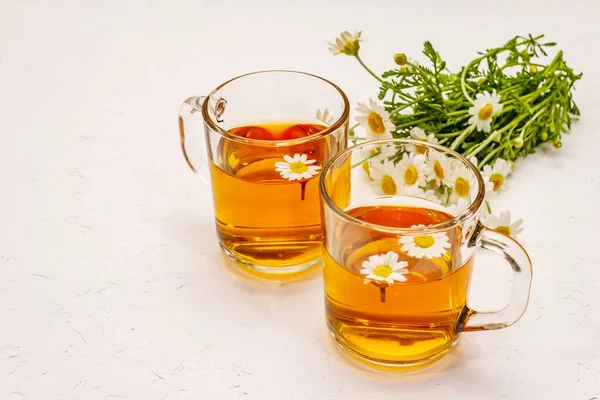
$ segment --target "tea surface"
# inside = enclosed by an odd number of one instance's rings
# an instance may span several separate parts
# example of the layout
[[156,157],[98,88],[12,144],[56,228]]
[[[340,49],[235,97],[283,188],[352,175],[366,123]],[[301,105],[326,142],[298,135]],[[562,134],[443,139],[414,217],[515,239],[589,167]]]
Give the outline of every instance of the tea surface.
[[[445,232],[452,247],[443,256],[431,258],[413,258],[403,252],[397,236],[380,233],[353,225],[347,225],[336,230],[333,240],[337,249],[336,254],[325,253],[324,277],[326,297],[326,309],[328,325],[342,345],[371,361],[414,364],[439,356],[449,349],[458,337],[457,321],[466,304],[467,291],[472,267],[471,259],[460,265],[460,233],[458,227]],[[350,215],[365,222],[399,228],[409,228],[416,225],[432,225],[449,220],[453,217],[441,211],[432,209],[385,205],[381,205],[355,207],[345,211]],[[407,263],[403,281],[395,281],[391,284],[366,281],[363,272],[364,264],[371,256],[384,254],[390,251],[398,253],[398,261]]]

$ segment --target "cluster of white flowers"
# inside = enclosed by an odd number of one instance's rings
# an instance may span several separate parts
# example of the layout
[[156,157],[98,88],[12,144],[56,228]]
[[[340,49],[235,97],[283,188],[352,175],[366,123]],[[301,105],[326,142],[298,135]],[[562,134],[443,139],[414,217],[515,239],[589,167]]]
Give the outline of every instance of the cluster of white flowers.
[[468,205],[476,194],[474,177],[472,172],[468,170],[466,166],[457,160],[451,159],[442,153],[431,149],[423,154],[419,154],[419,148],[414,151],[406,151],[395,161],[390,160],[390,154],[399,154],[394,146],[380,146],[380,152],[377,156],[369,158],[368,165],[364,167],[368,172],[374,192],[381,195],[408,195],[424,198],[445,206],[457,205],[466,203]]
[[[459,160],[451,159],[441,152],[430,150],[425,146],[413,145],[406,146],[400,159],[394,159],[398,152],[394,145],[380,146],[378,153],[371,152],[365,155],[368,160],[363,163],[363,167],[370,179],[375,192],[381,195],[406,195],[424,198],[446,206],[453,215],[458,215],[468,208],[477,192],[474,188],[476,178]],[[520,219],[511,224],[509,211],[496,216],[489,215],[490,201],[507,188],[506,179],[512,171],[512,165],[499,157],[492,166],[486,165],[481,172],[484,179],[486,194],[486,205],[482,214],[483,221],[487,226],[500,232],[515,236],[522,231]],[[359,115],[356,119],[366,131],[366,140],[372,140],[392,138],[391,131],[395,128],[384,108],[371,99],[368,105],[360,102],[357,108]],[[476,97],[476,103],[472,109],[473,116],[470,122],[488,133],[491,117],[502,109],[498,96],[495,92],[491,94],[487,93]],[[411,130],[410,138],[437,145],[438,139],[431,133],[426,133],[423,129],[416,127]],[[473,156],[470,161],[477,167],[477,159]]]

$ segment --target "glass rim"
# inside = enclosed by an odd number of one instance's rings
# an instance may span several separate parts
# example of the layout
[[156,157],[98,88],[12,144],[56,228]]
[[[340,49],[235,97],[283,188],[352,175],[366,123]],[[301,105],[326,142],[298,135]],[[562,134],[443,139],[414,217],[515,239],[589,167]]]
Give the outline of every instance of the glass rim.
[[[255,71],[236,76],[222,83],[209,93],[202,105],[202,115],[205,122],[212,130],[229,139],[240,143],[249,144],[266,147],[286,147],[306,143],[319,138],[327,136],[335,132],[346,123],[349,118],[350,108],[349,100],[346,95],[339,86],[324,78],[314,74],[295,70],[279,69],[273,69],[271,70],[265,70]],[[340,117],[326,129],[303,138],[282,140],[264,140],[248,138],[235,135],[224,129],[218,126],[210,114],[208,108],[209,100],[212,99],[217,92],[230,83],[248,76],[268,73],[285,73],[309,76],[320,80],[334,88],[339,94],[343,102],[343,110]]]
[[[347,148],[331,157],[325,164],[321,172],[319,179],[319,190],[324,204],[342,218],[367,228],[394,234],[404,234],[408,233],[437,231],[450,228],[460,224],[475,215],[479,210],[483,202],[485,195],[485,187],[482,175],[477,168],[465,157],[455,151],[441,145],[413,139],[401,138],[393,138],[368,141]],[[361,149],[367,146],[390,143],[407,145],[410,144],[437,150],[443,153],[451,155],[461,161],[464,166],[474,173],[478,186],[478,191],[477,195],[466,210],[450,219],[446,221],[424,227],[399,228],[376,224],[364,221],[350,215],[335,204],[327,192],[325,185],[325,180],[335,162],[343,157]]]

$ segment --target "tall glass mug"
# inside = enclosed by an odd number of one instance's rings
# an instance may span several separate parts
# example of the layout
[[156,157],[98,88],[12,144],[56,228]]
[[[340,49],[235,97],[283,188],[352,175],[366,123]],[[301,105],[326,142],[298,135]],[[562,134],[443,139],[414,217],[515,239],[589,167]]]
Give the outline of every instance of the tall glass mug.
[[317,76],[301,72],[277,70],[251,73],[234,78],[220,85],[206,97],[190,97],[182,105],[179,112],[179,122],[182,150],[189,165],[212,189],[216,227],[220,245],[225,253],[236,262],[255,271],[268,274],[293,274],[307,269],[321,262],[322,232],[319,205],[318,180],[324,164],[334,155],[346,148],[349,116],[349,103],[341,89],[334,84]]
[[[507,328],[521,317],[527,306],[532,273],[532,265],[526,252],[514,239],[484,227],[479,221],[485,190],[482,176],[470,162],[460,155],[441,146],[405,139],[391,139],[369,142],[349,148],[333,157],[325,166],[320,179],[324,228],[324,281],[327,324],[335,339],[346,349],[359,358],[377,364],[394,366],[413,365],[432,361],[444,355],[457,341],[461,332]],[[500,312],[481,312],[470,309],[467,304],[470,279],[474,263],[474,251],[478,247],[498,253],[507,260],[514,273],[510,303]]]

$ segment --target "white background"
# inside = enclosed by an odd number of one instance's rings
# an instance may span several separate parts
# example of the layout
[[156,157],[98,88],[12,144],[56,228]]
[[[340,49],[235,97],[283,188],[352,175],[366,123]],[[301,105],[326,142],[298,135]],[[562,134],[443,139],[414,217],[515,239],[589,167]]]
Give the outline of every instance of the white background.
[[[294,3],[281,1],[70,1],[0,0],[0,399],[407,399],[595,399],[600,397],[600,249],[599,78],[600,3],[596,0],[547,1],[305,1]],[[455,70],[484,49],[501,44],[516,34],[545,33],[548,40],[557,41],[571,67],[585,74],[574,95],[583,113],[559,151],[541,151],[519,163],[499,204],[526,220],[521,240],[534,261],[534,279],[528,312],[516,325],[501,331],[463,334],[460,346],[432,368],[405,374],[379,372],[356,364],[336,348],[325,330],[321,277],[289,284],[251,281],[227,266],[216,244],[210,193],[185,165],[179,149],[176,113],[183,98],[205,93],[228,78],[258,69],[289,68],[315,73],[337,82],[355,103],[376,95],[378,86],[352,58],[328,55],[327,43],[344,30],[363,30],[362,56],[376,72],[392,66],[392,53],[402,51],[423,62],[421,44],[429,39]],[[477,263],[472,302],[481,307],[501,306],[508,296],[510,272],[500,259]]]

